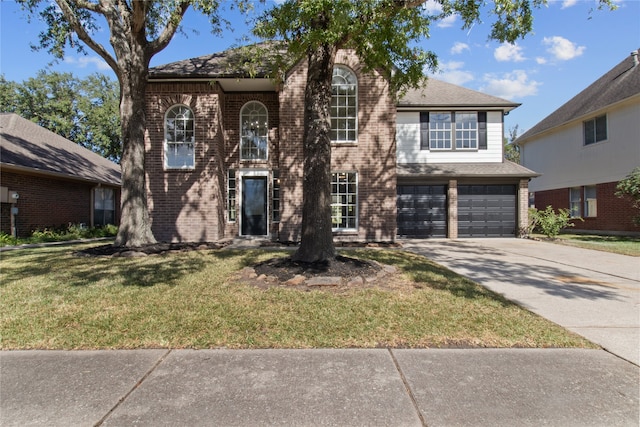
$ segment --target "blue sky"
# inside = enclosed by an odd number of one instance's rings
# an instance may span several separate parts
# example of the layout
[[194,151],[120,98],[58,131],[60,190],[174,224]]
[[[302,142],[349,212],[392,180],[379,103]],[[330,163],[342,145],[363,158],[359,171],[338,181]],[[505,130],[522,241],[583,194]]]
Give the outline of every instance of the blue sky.
[[[550,0],[547,6],[534,10],[534,31],[525,38],[512,45],[487,40],[491,19],[489,15],[483,15],[484,23],[475,25],[470,29],[462,31],[460,19],[455,17],[432,25],[430,39],[424,41],[422,46],[438,54],[440,71],[435,77],[453,83],[523,104],[505,118],[506,131],[518,125],[520,134],[530,128],[621,61],[633,50],[640,48],[640,0],[614,0],[618,7],[616,11],[597,10],[597,0]],[[47,67],[52,58],[45,52],[33,52],[29,45],[37,43],[38,34],[43,27],[38,21],[28,22],[18,6],[11,0],[1,0],[0,5],[0,72],[9,80],[20,82],[34,76],[38,71]],[[235,31],[226,31],[220,36],[212,36],[205,18],[192,11],[186,14],[184,25],[187,36],[177,35],[167,48],[153,58],[152,66],[213,53],[238,44],[241,36],[249,34],[245,19],[236,12],[226,10],[225,15]],[[91,52],[86,57],[69,51],[65,60],[51,66],[51,70],[72,73],[80,78],[97,71],[115,77],[101,58]],[[437,8],[436,3],[430,3],[427,7]],[[106,32],[101,36],[106,42]]]

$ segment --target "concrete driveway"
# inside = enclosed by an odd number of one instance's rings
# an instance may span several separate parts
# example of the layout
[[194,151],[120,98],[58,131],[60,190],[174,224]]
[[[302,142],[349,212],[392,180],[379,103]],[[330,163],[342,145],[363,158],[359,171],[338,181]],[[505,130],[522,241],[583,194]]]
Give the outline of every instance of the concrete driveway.
[[401,240],[404,249],[425,256],[442,265],[465,276],[540,315],[600,345],[607,351],[640,366],[640,258],[578,248],[534,240],[509,238],[483,239],[478,238],[451,240],[438,239],[418,240]]

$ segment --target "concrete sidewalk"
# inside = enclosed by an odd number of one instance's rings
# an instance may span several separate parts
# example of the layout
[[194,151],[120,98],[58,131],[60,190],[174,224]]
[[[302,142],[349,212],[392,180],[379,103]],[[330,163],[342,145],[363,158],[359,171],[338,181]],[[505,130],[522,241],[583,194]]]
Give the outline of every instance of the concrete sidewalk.
[[30,351],[0,352],[0,426],[272,426],[515,426],[639,426],[639,368],[605,351],[576,349],[406,350],[373,349],[369,350],[200,350],[62,351]]
[[538,314],[562,326],[583,336],[616,355],[640,366],[640,258],[566,246],[534,240],[506,238],[486,239],[435,240],[401,240],[404,249],[420,254],[496,292]]

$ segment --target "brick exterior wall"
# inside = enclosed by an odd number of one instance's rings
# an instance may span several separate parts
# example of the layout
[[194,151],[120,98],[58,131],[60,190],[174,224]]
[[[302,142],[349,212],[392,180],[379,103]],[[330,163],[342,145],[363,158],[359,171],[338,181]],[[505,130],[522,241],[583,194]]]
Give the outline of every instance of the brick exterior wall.
[[[236,170],[236,210],[240,219],[242,176],[253,173],[268,175],[268,210],[271,239],[282,241],[299,241],[301,224],[303,164],[302,146],[304,111],[304,89],[306,82],[306,62],[302,61],[289,72],[286,82],[279,92],[224,92],[219,86],[201,82],[150,82],[147,89],[147,118],[146,165],[149,206],[154,236],[161,241],[210,241],[239,236],[240,221],[232,222],[227,221],[227,173],[230,168]],[[336,64],[348,65],[358,77],[359,132],[357,144],[332,145],[332,171],[358,172],[358,231],[349,233],[336,233],[336,240],[391,241],[395,239],[396,227],[395,129],[396,109],[384,78],[376,73],[364,74],[353,52],[339,52]],[[164,170],[164,119],[166,111],[177,103],[189,106],[194,111],[196,134],[195,152],[196,160],[194,170]],[[240,110],[248,101],[259,101],[267,107],[269,118],[269,153],[267,161],[241,161],[240,156]],[[281,222],[272,223],[272,170],[280,171],[281,193]]]
[[[17,233],[18,237],[29,237],[34,230],[48,228],[65,228],[71,223],[76,224],[83,223],[91,226],[92,212],[92,192],[96,184],[63,179],[42,175],[34,175],[2,170],[0,180],[3,187],[7,187],[11,191],[16,191],[20,196],[16,204],[2,203],[0,213],[0,231],[11,234],[10,211],[12,206],[17,207],[19,211],[16,219]],[[114,187],[115,192],[116,220],[119,220],[120,190]]]
[[[394,241],[396,232],[396,177],[395,170],[396,158],[395,135],[396,107],[389,93],[388,85],[383,77],[377,73],[362,73],[362,66],[353,52],[347,50],[339,52],[335,65],[346,65],[356,74],[358,81],[358,140],[356,144],[332,144],[332,171],[358,172],[358,230],[354,232],[340,232],[333,234],[336,241],[358,240],[363,241]],[[280,144],[280,162],[283,202],[280,239],[284,241],[296,241],[300,240],[302,202],[303,158],[302,146],[304,115],[304,89],[306,82],[306,65],[303,61],[291,70],[287,77],[286,83],[280,94],[281,115]]]
[[[634,209],[630,201],[626,199],[619,198],[614,195],[617,182],[596,184],[597,216],[595,217],[584,218],[584,222],[578,221],[574,222],[575,226],[569,230],[577,230],[601,232],[609,232],[636,233],[640,232],[640,227],[634,225],[633,221],[633,217],[639,213],[637,209]],[[545,209],[549,204],[556,209],[563,208],[568,209],[570,204],[569,197],[569,188],[551,190],[535,192],[535,207],[540,210]]]

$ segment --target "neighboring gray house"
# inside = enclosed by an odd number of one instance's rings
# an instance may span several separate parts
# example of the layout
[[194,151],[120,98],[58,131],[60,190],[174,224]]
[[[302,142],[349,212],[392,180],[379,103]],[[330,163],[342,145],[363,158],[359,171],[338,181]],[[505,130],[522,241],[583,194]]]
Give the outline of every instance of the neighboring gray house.
[[637,49],[582,91],[518,138],[515,142],[520,146],[522,164],[543,174],[531,182],[530,189],[534,196],[536,208],[543,209],[550,205],[557,209],[561,208],[570,209],[573,215],[583,217],[585,222],[575,221],[575,230],[605,233],[629,233],[640,232],[631,219],[638,213],[627,200],[614,196],[616,184],[636,167],[640,166],[640,68]]
[[430,78],[424,88],[410,91],[397,103],[396,141],[397,145],[398,235],[402,237],[492,237],[517,236],[528,223],[528,181],[539,174],[524,167],[504,159],[503,149],[504,133],[504,116],[520,105],[503,99]]
[[0,186],[1,218],[0,229],[4,233],[27,237],[33,230],[54,227],[66,227],[69,223],[95,226],[119,223],[120,189],[121,180],[120,166],[73,142],[13,113],[0,113]]

